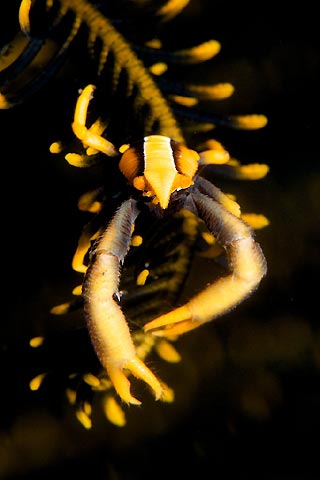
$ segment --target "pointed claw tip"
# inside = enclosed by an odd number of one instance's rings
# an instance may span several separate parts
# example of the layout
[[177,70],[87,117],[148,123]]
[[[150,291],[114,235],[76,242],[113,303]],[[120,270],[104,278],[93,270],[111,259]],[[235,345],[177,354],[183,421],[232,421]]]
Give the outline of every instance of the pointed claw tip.
[[166,335],[165,330],[156,330],[152,332],[152,336],[153,335],[160,338],[161,337],[166,337]]
[[[156,325],[152,325],[153,322],[150,322],[144,326],[144,332],[151,332],[152,335],[158,337],[165,337],[166,335],[165,330],[160,328],[158,330]],[[154,331],[151,331],[152,330]]]

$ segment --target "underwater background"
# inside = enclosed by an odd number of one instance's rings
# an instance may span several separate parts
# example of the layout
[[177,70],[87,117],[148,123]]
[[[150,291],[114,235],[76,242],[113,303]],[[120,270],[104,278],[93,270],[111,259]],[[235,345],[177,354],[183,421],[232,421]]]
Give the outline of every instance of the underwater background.
[[[268,118],[267,127],[257,131],[218,130],[219,138],[232,154],[243,161],[269,164],[270,171],[266,178],[257,182],[238,182],[231,186],[243,210],[264,213],[271,224],[256,234],[268,262],[268,272],[257,291],[248,300],[220,319],[180,338],[177,347],[184,360],[179,363],[154,365],[168,384],[174,386],[177,398],[173,404],[157,403],[146,393],[141,407],[130,407],[127,412],[127,426],[119,428],[107,422],[97,407],[92,429],[86,431],[75,417],[59,389],[59,375],[48,388],[30,391],[29,382],[41,362],[48,363],[47,357],[39,359],[27,342],[49,323],[58,331],[69,321],[64,338],[52,343],[51,356],[55,356],[58,370],[66,357],[72,364],[72,324],[76,319],[50,316],[50,308],[64,299],[76,283],[70,264],[84,220],[77,208],[77,199],[83,192],[87,172],[73,170],[48,152],[48,146],[59,137],[72,115],[68,108],[68,91],[73,65],[68,65],[68,76],[60,75],[23,104],[0,112],[3,208],[3,274],[0,350],[1,360],[0,479],[56,478],[60,474],[89,475],[97,479],[126,479],[192,477],[225,479],[238,475],[248,479],[273,480],[319,479],[320,377],[319,278],[320,205],[319,130],[319,73],[320,55],[316,14],[308,2],[281,12],[275,2],[231,6],[225,2],[193,1],[166,29],[167,40],[181,34],[197,39],[216,38],[222,45],[222,50],[212,63],[212,72],[205,69],[206,75],[220,81],[229,81],[237,88],[232,98],[216,104],[219,113],[264,113]],[[205,276],[210,277],[207,260],[197,259],[185,286],[187,290]],[[2,7],[1,24],[3,37],[13,21],[13,10]],[[203,75],[201,67],[195,66],[194,77]]]

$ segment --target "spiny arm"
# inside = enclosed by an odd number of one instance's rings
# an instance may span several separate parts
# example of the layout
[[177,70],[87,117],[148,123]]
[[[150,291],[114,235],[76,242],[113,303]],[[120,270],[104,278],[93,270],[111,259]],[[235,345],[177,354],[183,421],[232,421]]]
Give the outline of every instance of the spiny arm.
[[113,26],[107,18],[85,0],[64,0],[64,4],[74,11],[88,27],[90,31],[90,35],[92,39],[99,38],[103,45],[100,57],[100,71],[103,66],[107,58],[108,52],[113,52],[115,60],[114,72],[113,76],[116,84],[121,71],[125,70],[128,76],[129,84],[137,87],[142,103],[149,104],[152,119],[152,123],[158,121],[160,126],[160,130],[163,134],[183,143],[184,139],[176,120],[165,98],[140,59],[136,55],[130,45],[121,34]]

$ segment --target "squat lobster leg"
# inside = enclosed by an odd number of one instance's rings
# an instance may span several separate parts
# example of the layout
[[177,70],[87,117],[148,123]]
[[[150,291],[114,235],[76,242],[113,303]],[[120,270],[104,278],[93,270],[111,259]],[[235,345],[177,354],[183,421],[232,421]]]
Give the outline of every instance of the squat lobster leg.
[[159,317],[145,325],[144,330],[149,331],[158,336],[169,337],[173,335],[179,335],[194,329],[205,323],[210,321],[231,309],[251,294],[254,289],[259,285],[260,281],[266,272],[266,262],[260,247],[253,238],[251,229],[248,225],[217,202],[199,192],[194,192],[192,197],[197,213],[205,222],[211,232],[226,251],[231,271],[227,276],[221,278],[191,299],[184,305],[170,312]]
[[97,240],[91,254],[91,262],[86,273],[83,286],[84,309],[91,340],[101,364],[105,367],[110,378],[117,392],[123,401],[133,404],[141,404],[130,392],[130,383],[124,370],[126,370],[147,383],[153,391],[156,399],[160,399],[165,394],[163,386],[155,376],[137,356],[127,323],[123,313],[115,298],[118,294],[119,274],[120,267],[128,250],[134,222],[139,212],[135,200],[127,200],[120,207],[107,228]]

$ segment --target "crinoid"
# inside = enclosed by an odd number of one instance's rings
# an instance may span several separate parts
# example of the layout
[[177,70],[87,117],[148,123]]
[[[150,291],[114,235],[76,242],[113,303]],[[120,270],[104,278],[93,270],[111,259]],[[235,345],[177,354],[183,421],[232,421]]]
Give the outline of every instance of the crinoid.
[[[94,214],[83,230],[72,263],[73,269],[84,276],[80,286],[74,288],[74,299],[51,309],[53,314],[64,314],[83,305],[90,338],[100,362],[94,368],[74,374],[67,390],[69,400],[76,405],[77,417],[87,429],[91,426],[91,392],[100,392],[107,418],[116,425],[125,425],[124,410],[118,399],[128,404],[141,404],[131,392],[131,375],[143,380],[151,389],[156,400],[173,401],[173,391],[145,364],[153,351],[168,362],[177,362],[181,357],[172,344],[178,337],[228,312],[255,290],[266,272],[266,263],[261,249],[254,237],[253,228],[260,228],[268,223],[263,215],[244,215],[236,201],[205,178],[206,174],[238,179],[261,179],[267,174],[268,166],[261,164],[241,165],[210,133],[216,125],[240,129],[257,129],[267,124],[264,115],[219,116],[212,113],[212,102],[232,96],[233,86],[227,82],[210,85],[192,84],[172,78],[168,73],[171,67],[199,64],[211,60],[221,49],[218,41],[210,39],[197,45],[172,51],[163,49],[159,39],[150,38],[153,29],[160,33],[164,23],[171,20],[187,6],[188,1],[149,2],[120,2],[127,12],[115,2],[95,4],[85,0],[54,0],[40,1],[22,0],[19,18],[24,37],[19,33],[11,44],[21,53],[9,57],[0,77],[2,108],[8,108],[23,101],[42,87],[74,52],[88,52],[90,70],[76,72],[81,85],[72,125],[74,141],[55,142],[49,147],[52,153],[63,154],[71,166],[84,168],[99,167],[99,186],[80,196],[79,209]],[[213,258],[224,258],[227,264],[224,274],[180,305],[179,298],[191,266],[192,259],[201,246]],[[145,11],[150,19],[145,41],[132,28],[146,21]],[[46,375],[42,371],[29,384],[36,391]],[[44,53],[45,63],[41,70],[36,68],[38,56]],[[43,348],[43,339],[33,339],[30,346]],[[40,28],[39,19],[45,16],[47,28]],[[46,52],[48,39],[54,43],[55,48]]]

